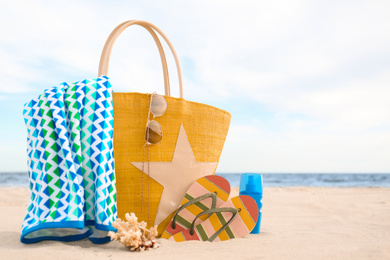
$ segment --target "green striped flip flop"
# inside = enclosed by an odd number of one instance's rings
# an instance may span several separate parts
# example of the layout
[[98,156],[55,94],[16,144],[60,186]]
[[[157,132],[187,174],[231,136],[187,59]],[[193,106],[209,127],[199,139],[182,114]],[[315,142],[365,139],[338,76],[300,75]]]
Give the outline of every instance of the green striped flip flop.
[[193,183],[187,191],[176,213],[163,233],[161,237],[167,239],[173,235],[182,231],[184,231],[191,227],[192,223],[198,224],[208,218],[207,213],[195,218],[200,214],[210,209],[214,209],[219,207],[228,200],[230,193],[230,184],[225,178],[215,175],[209,175],[199,179]]
[[[213,242],[222,241],[235,238],[243,237],[249,234],[256,224],[259,212],[257,204],[254,199],[249,196],[242,195],[235,197],[221,205],[221,207],[213,209],[209,209],[197,215],[190,227],[185,230],[175,234],[168,239],[178,242],[193,240],[208,241]],[[196,224],[197,219],[204,215],[208,215],[213,214],[200,224]]]

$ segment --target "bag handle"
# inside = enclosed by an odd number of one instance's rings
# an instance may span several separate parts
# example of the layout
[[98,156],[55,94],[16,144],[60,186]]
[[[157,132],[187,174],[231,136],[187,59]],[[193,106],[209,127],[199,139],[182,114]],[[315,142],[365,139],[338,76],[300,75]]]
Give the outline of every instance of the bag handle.
[[[126,27],[123,26],[130,22],[131,21],[126,21],[117,26],[111,33],[108,38],[103,49],[99,66],[99,70],[98,74],[99,76],[103,75],[107,75],[108,71],[108,65],[111,54],[112,48],[109,49],[110,44],[113,44],[113,37],[116,36],[115,40],[119,35]],[[153,37],[159,50],[160,56],[162,62],[164,78],[165,91],[166,95],[170,93],[169,84],[169,77],[166,59],[165,54],[159,39],[155,32],[151,28],[147,26],[142,26],[149,31],[149,32]],[[117,32],[121,29],[123,29],[119,32]],[[103,72],[106,71],[106,73]]]
[[131,20],[122,23],[115,28],[111,33],[105,43],[101,56],[99,66],[98,76],[107,75],[108,71],[109,63],[112,50],[114,44],[116,40],[123,31],[128,27],[135,24],[143,27],[148,30],[154,39],[159,51],[162,63],[164,75],[165,93],[166,96],[170,96],[170,91],[168,69],[167,67],[165,54],[163,48],[159,39],[155,32],[155,31],[159,33],[161,37],[165,40],[169,47],[174,57],[177,69],[179,81],[180,91],[180,97],[183,98],[183,91],[181,69],[179,60],[176,52],[172,44],[167,37],[159,28],[152,24],[148,22],[139,20]]
[[[117,26],[111,33],[106,41],[105,45],[102,52],[100,61],[98,74],[99,76],[103,75],[107,75],[108,71],[109,60],[111,56],[112,48],[109,48],[110,44],[114,45],[113,44],[119,35],[127,27],[123,27],[131,21],[126,21]],[[151,34],[158,48],[162,64],[163,70],[164,79],[165,93],[166,95],[170,93],[169,82],[169,77],[167,63],[165,55],[164,50],[159,39],[154,30],[147,26],[140,26],[144,27]],[[113,40],[114,36],[117,37]],[[118,30],[123,29],[120,31]]]

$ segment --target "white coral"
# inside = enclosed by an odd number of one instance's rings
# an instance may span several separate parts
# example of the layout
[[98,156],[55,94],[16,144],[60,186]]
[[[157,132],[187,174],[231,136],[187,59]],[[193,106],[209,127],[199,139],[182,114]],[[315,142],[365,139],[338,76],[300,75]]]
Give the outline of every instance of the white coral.
[[157,225],[148,229],[145,227],[147,226],[146,222],[142,221],[139,223],[137,218],[134,213],[125,214],[126,221],[124,221],[119,218],[114,221],[113,227],[117,229],[117,232],[110,231],[108,234],[111,238],[111,240],[117,240],[124,245],[130,249],[130,251],[142,251],[149,250],[149,248],[157,248],[161,246],[156,239],[157,235],[158,237]]

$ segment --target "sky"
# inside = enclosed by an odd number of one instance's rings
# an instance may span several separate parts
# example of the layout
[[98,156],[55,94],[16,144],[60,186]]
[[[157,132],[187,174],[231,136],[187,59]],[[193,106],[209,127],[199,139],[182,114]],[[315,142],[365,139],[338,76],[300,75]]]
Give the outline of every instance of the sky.
[[[390,173],[390,36],[390,1],[321,1],[253,1],[202,0],[196,1],[102,1],[42,1],[2,0],[0,11],[0,172],[26,172],[26,132],[22,115],[23,105],[46,89],[64,82],[73,82],[96,77],[101,50],[110,32],[123,21],[136,19],[149,21],[158,26],[169,38],[177,51],[182,67],[185,99],[215,106],[229,111],[233,117],[217,171],[223,173]],[[163,77],[157,49],[149,35],[140,26],[127,28],[115,45],[110,65],[109,77],[115,91],[144,92],[163,91]],[[168,56],[172,94],[178,97],[178,85],[173,58]]]

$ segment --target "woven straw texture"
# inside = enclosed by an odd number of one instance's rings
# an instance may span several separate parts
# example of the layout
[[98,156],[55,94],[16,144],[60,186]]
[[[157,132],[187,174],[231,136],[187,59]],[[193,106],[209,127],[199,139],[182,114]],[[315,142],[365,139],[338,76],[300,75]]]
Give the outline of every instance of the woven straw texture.
[[[147,154],[143,159],[143,147],[145,143],[144,137],[150,99],[150,95],[138,93],[113,93],[114,117],[114,138],[115,168],[117,184],[117,197],[118,217],[124,218],[125,213],[132,212],[141,218],[141,203],[143,196],[143,220],[147,222],[150,211],[150,223],[154,222],[160,199],[164,187],[150,178],[150,207],[148,211],[148,176],[131,164],[131,162],[142,162],[145,158],[145,169],[147,165]],[[197,162],[218,162],[221,154],[230,123],[231,115],[226,111],[204,104],[187,101],[181,98],[166,97],[168,106],[164,115],[155,119],[161,124],[163,131],[163,138],[159,144],[150,146],[150,162],[171,162],[173,156],[181,124],[184,127]],[[164,231],[173,215],[173,213],[158,226],[159,234]],[[142,197],[142,181],[144,189]]]

